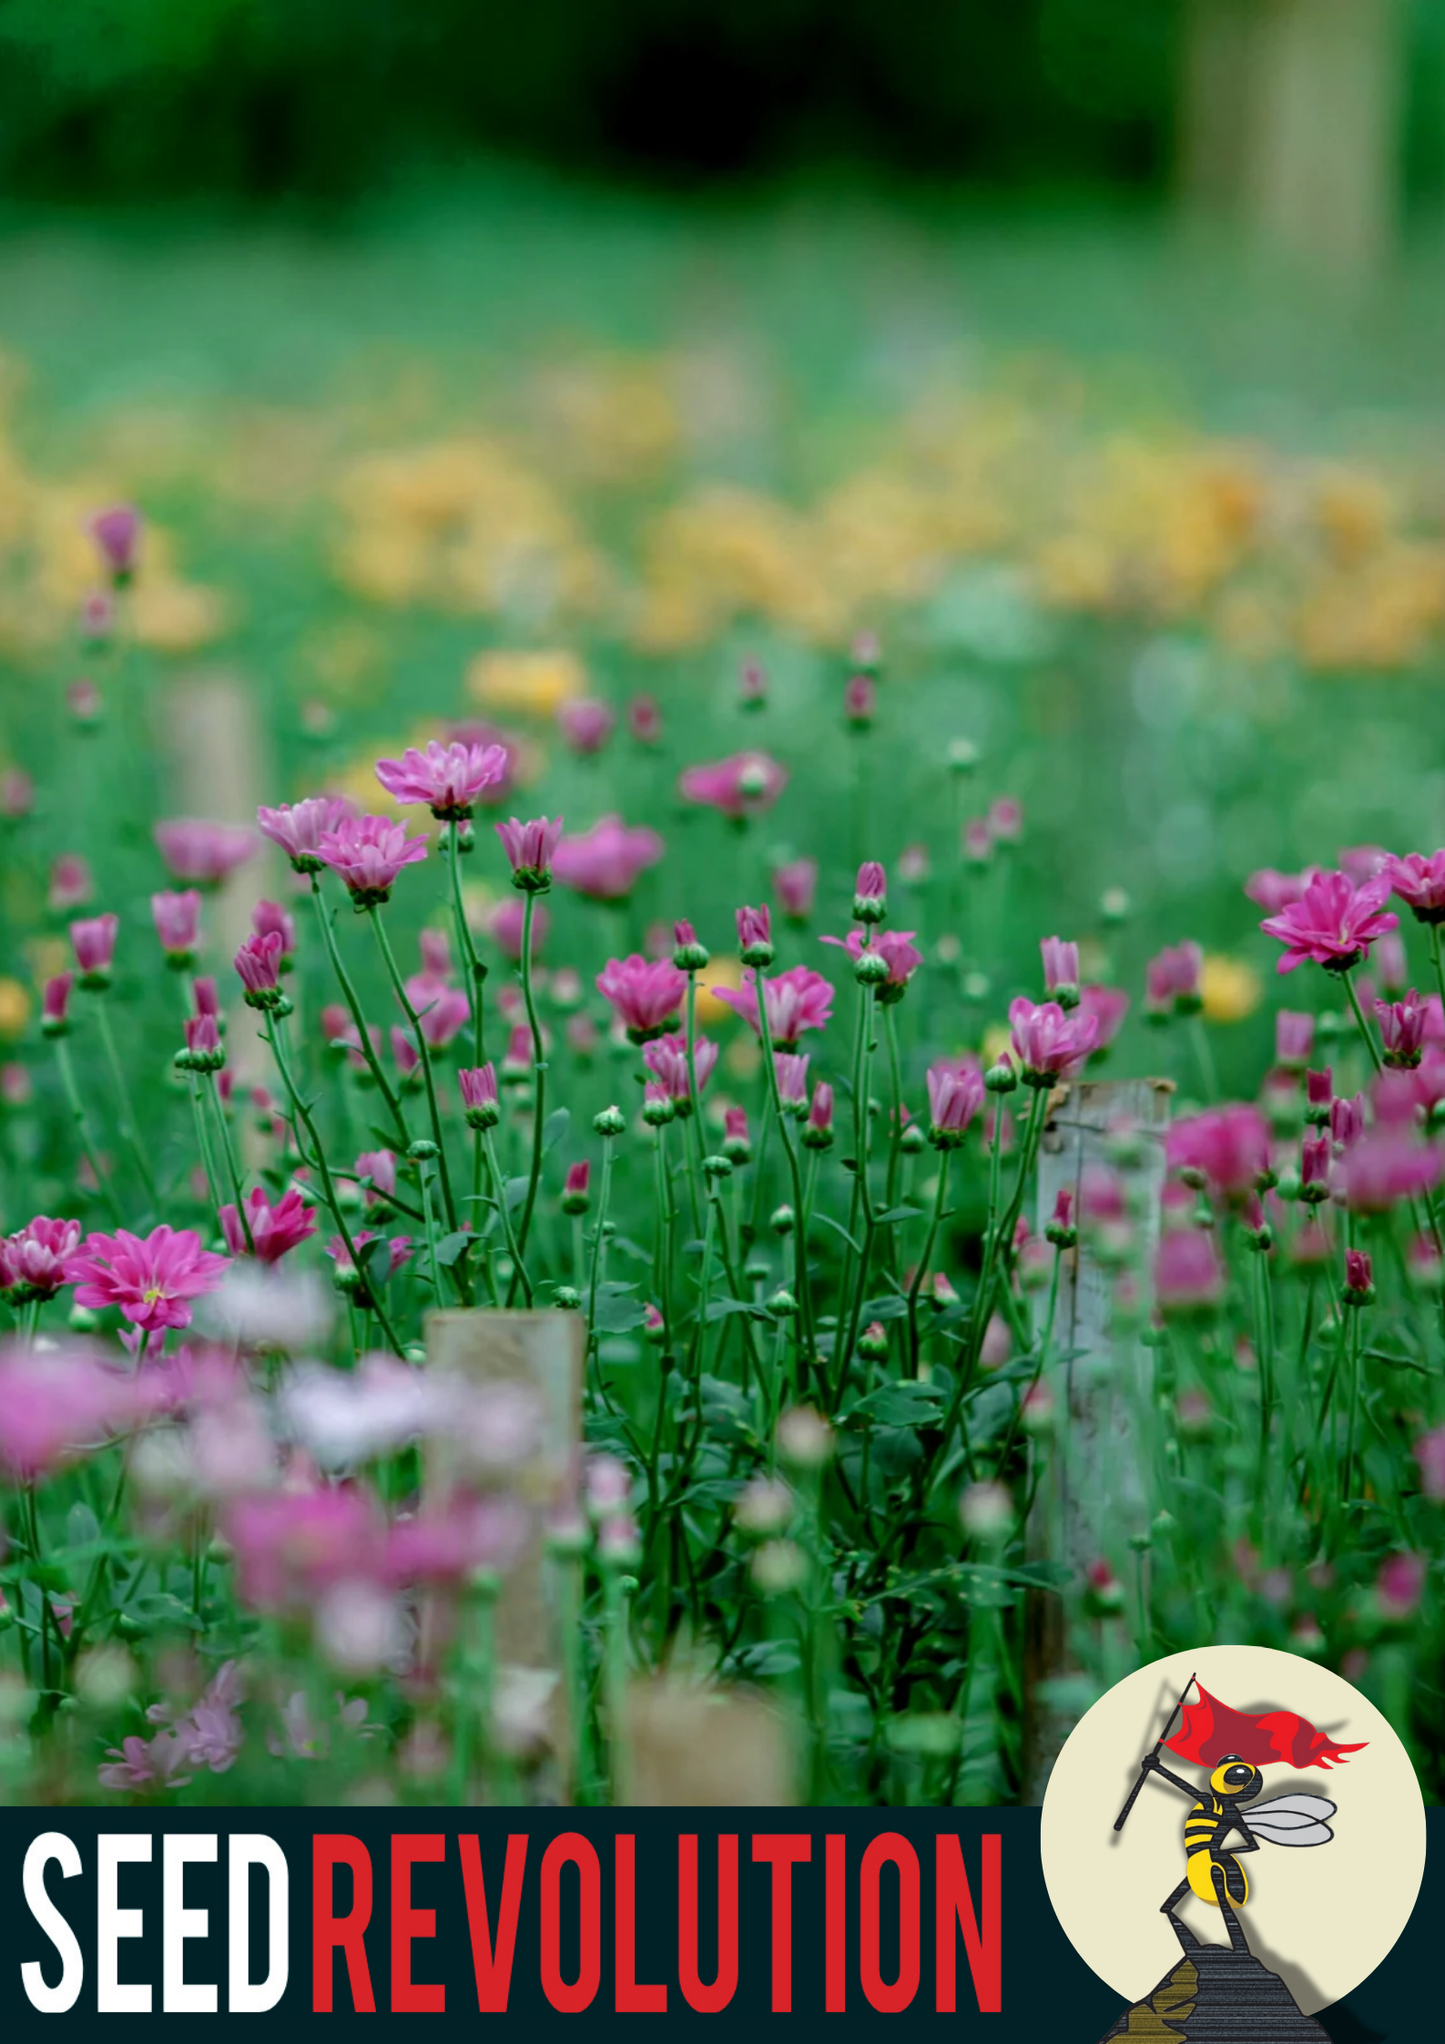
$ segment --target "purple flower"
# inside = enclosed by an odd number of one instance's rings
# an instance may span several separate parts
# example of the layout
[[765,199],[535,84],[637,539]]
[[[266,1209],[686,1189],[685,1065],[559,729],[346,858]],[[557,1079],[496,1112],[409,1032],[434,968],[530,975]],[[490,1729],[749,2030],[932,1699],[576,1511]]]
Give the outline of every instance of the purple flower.
[[1394,1127],[1369,1131],[1350,1146],[1339,1163],[1340,1183],[1337,1196],[1349,1210],[1364,1213],[1386,1213],[1403,1201],[1436,1185],[1441,1175],[1443,1161],[1438,1150],[1420,1143],[1404,1131]]
[[1011,1003],[1009,1011],[1013,1049],[1022,1069],[1022,1076],[1026,1084],[1049,1084],[1073,1072],[1097,1047],[1098,1025],[1094,1016],[1082,1012],[1069,1017],[1057,1003],[1035,1004],[1020,996]]
[[1388,881],[1391,891],[1410,907],[1419,921],[1432,924],[1445,921],[1445,849],[1428,856],[1417,853],[1389,858],[1381,872],[1381,877]]
[[339,874],[359,911],[386,902],[402,869],[425,858],[427,850],[426,838],[409,838],[402,825],[385,816],[369,815],[341,819],[335,827],[321,834],[316,857]]
[[88,522],[88,529],[114,582],[124,584],[133,576],[137,559],[143,520],[134,506],[118,504],[106,508],[93,515]]
[[544,817],[523,823],[514,818],[507,822],[498,822],[495,827],[512,867],[514,885],[528,892],[540,892],[550,886],[552,862],[562,834],[563,819],[550,820]]
[[[823,1029],[831,1017],[834,987],[807,967],[798,966],[765,981],[765,998],[769,1039],[776,1048],[793,1049],[804,1031]],[[712,988],[715,998],[742,1016],[758,1035],[762,1035],[755,972],[746,969],[740,989]]]
[[736,822],[767,810],[775,803],[788,781],[787,771],[768,755],[758,751],[745,751],[713,764],[688,767],[680,777],[681,792],[688,800],[713,808]]
[[156,823],[152,835],[173,878],[200,887],[216,887],[232,871],[253,856],[257,848],[254,835],[248,827],[192,819],[172,819]]
[[1268,1170],[1269,1132],[1263,1117],[1252,1105],[1230,1105],[1182,1120],[1169,1129],[1165,1153],[1169,1167],[1180,1171],[1197,1184],[1206,1184],[1216,1197],[1237,1203],[1258,1189]]
[[1166,1229],[1159,1243],[1154,1262],[1154,1294],[1161,1313],[1166,1317],[1204,1312],[1217,1305],[1224,1293],[1224,1274],[1211,1234],[1195,1228]]
[[319,872],[323,865],[318,852],[321,838],[357,813],[356,806],[347,796],[320,795],[307,798],[295,805],[283,804],[276,808],[260,807],[257,812],[258,825],[263,834],[286,854],[296,871],[309,874]]
[[598,753],[604,748],[615,727],[615,716],[609,704],[596,699],[574,698],[561,704],[557,712],[557,723],[565,744],[574,752],[584,756]]
[[377,781],[402,805],[427,805],[438,820],[455,821],[469,818],[480,794],[502,781],[508,770],[508,756],[503,746],[455,740],[447,745],[433,738],[423,751],[408,747],[400,761],[387,759],[376,762]]
[[660,835],[649,827],[627,827],[618,815],[606,815],[588,832],[561,838],[550,861],[555,880],[590,899],[600,901],[621,901],[629,897],[640,873],[661,861],[666,847]]
[[1398,927],[1398,917],[1382,908],[1391,888],[1388,879],[1377,878],[1357,887],[1343,871],[1318,875],[1310,881],[1299,901],[1261,923],[1261,930],[1286,946],[1277,968],[1283,974],[1310,960],[1338,973],[1349,969],[1368,956],[1370,944],[1384,932]]
[[611,959],[595,983],[635,1043],[659,1036],[674,1022],[687,990],[688,978],[666,959],[650,961],[635,953],[624,960]]
[[112,912],[96,917],[71,923],[69,934],[82,985],[91,988],[102,988],[109,980],[120,918]]
[[961,1142],[970,1124],[982,1107],[985,1097],[982,1074],[975,1059],[938,1060],[927,1069],[926,1082],[929,1101],[932,1139],[940,1147],[954,1147]]
[[1075,1005],[1078,999],[1080,975],[1078,945],[1054,936],[1040,941],[1046,995],[1066,1006]]

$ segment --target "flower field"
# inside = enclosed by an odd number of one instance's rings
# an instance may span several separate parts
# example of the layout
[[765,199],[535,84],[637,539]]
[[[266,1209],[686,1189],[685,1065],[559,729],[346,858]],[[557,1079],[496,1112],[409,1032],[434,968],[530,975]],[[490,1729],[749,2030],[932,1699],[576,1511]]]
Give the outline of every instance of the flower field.
[[[1199,1641],[1253,1641],[1323,1658],[1380,1703],[1439,1793],[1444,1475],[1445,799],[1428,738],[1445,605],[1445,519],[1430,443],[1323,456],[1123,401],[1078,363],[1011,356],[884,379],[879,336],[812,395],[741,350],[686,341],[663,327],[635,345],[545,344],[518,370],[497,327],[465,384],[443,354],[331,373],[303,403],[238,391],[66,413],[12,370],[0,432],[0,1417],[0,1792],[14,1800],[626,1800],[648,1773],[659,1721],[707,1696],[748,1705],[786,1793],[808,1802],[1005,1802],[1036,1795],[1057,1735],[1130,1666]],[[511,1312],[564,1322],[576,1404],[549,1408],[543,1382],[470,1368]],[[508,1627],[535,1603],[557,1644],[515,1665]]]

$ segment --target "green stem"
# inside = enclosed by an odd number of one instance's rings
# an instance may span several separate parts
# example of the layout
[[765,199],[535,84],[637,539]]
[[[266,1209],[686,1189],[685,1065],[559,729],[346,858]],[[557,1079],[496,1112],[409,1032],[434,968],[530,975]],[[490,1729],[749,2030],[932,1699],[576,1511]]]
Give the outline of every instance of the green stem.
[[95,1010],[104,1053],[116,1091],[119,1134],[133,1156],[147,1194],[154,1208],[159,1206],[155,1181],[147,1158],[138,1138],[136,1120],[129,1090],[111,1027],[104,993],[96,1001]]
[[945,1148],[939,1151],[939,1173],[935,1199],[928,1234],[908,1292],[909,1377],[918,1378],[920,1363],[920,1339],[918,1323],[918,1301],[943,1217],[951,1152]]
[[400,1147],[404,1150],[410,1146],[411,1137],[397,1097],[376,1052],[357,993],[341,958],[328,908],[320,890],[319,876],[313,875],[311,882],[317,920],[321,928],[331,964],[357,1032],[358,1047],[385,1102],[398,1132]]
[[478,957],[463,903],[460,874],[460,824],[454,820],[450,825],[447,862],[450,873],[450,888],[455,929],[459,953],[464,958],[475,1045],[475,1065],[480,1066],[485,1062],[484,1039],[484,1006],[482,985],[487,970]]
[[423,1076],[433,1137],[437,1147],[437,1161],[448,1228],[455,1233],[459,1225],[452,1191],[430,1050],[418,1016],[407,992],[378,908],[373,906],[369,913],[395,994],[411,1026]]
[[[537,893],[531,889],[525,893],[524,919],[520,966],[523,995],[532,1040],[534,1093],[532,1147],[527,1190],[518,1236],[519,1253],[525,1252],[539,1184],[543,1155],[543,1135],[545,1124],[545,1078],[547,1069],[542,1030],[535,999],[532,956],[534,915]],[[507,1298],[509,1306],[516,1283],[515,1276]]]
[[1384,1071],[1382,1056],[1362,1011],[1350,970],[1341,974],[1357,1025],[1377,1074]]
[[78,1089],[68,1047],[63,1037],[57,1036],[54,1040],[57,1063],[64,1092],[76,1127],[82,1150],[96,1180],[98,1190],[105,1201],[114,1222],[120,1224],[122,1216],[110,1179],[102,1169],[85,1110]]
[[223,1104],[213,1076],[197,1074],[198,1089],[209,1094],[219,1130],[234,1202],[249,1254],[255,1254],[254,1236],[243,1194],[243,1183]]
[[513,1271],[508,1290],[508,1306],[519,1280],[527,1307],[533,1304],[534,1292],[513,1228],[506,1193],[506,1185],[496,1153],[491,1133],[487,1131],[481,1134],[509,1256],[512,1261]]

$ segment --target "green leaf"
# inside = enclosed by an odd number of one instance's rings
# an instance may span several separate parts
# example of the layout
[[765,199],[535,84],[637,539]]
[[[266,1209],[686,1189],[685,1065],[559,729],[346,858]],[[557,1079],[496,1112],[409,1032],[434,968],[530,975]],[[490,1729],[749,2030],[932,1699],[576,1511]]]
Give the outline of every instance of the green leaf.
[[437,1261],[440,1266],[449,1268],[456,1264],[465,1253],[475,1238],[470,1232],[458,1230],[443,1237],[437,1245]]
[[813,1225],[821,1224],[828,1227],[838,1234],[855,1253],[860,1253],[860,1246],[850,1232],[840,1223],[830,1216],[820,1213],[816,1213],[810,1216],[810,1220]]
[[617,1281],[608,1281],[598,1286],[594,1327],[599,1334],[626,1334],[642,1326],[644,1318],[643,1302],[634,1296],[637,1290],[636,1284]]
[[361,1269],[368,1288],[374,1291],[384,1286],[389,1278],[391,1270],[391,1245],[389,1239],[382,1237],[364,1246],[361,1252]]
[[874,1321],[882,1321],[904,1317],[907,1312],[907,1299],[900,1294],[865,1301],[862,1310],[862,1320],[864,1324]]
[[910,1205],[900,1205],[875,1216],[875,1226],[883,1226],[922,1216],[923,1210]]
[[740,1314],[765,1317],[761,1309],[748,1302],[725,1297],[710,1299],[705,1319],[709,1325],[732,1314]]
[[934,1423],[939,1417],[943,1402],[943,1390],[932,1382],[906,1381],[886,1385],[862,1399],[845,1416],[851,1421],[861,1420],[887,1426],[917,1427]]
[[504,1190],[506,1203],[509,1212],[522,1205],[525,1201],[529,1180],[525,1174],[507,1179]]
[[544,1156],[548,1155],[564,1138],[570,1126],[571,1114],[567,1107],[559,1107],[547,1116],[543,1127],[542,1142],[542,1151]]

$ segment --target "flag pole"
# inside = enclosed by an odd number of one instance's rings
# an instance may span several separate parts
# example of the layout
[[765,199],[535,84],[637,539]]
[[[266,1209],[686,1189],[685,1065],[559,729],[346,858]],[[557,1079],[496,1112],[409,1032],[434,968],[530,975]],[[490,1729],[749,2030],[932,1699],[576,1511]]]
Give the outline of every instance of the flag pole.
[[[1156,1758],[1170,1734],[1186,1700],[1190,1687],[1194,1686],[1196,1678],[1192,1673],[1185,1688],[1173,1707],[1164,1729],[1154,1747],[1150,1758]],[[1113,1827],[1116,1832],[1121,1831],[1140,1793],[1148,1771],[1147,1762],[1141,1762],[1137,1778]]]

